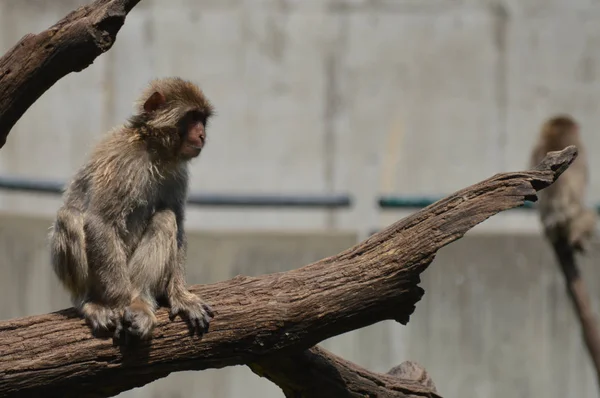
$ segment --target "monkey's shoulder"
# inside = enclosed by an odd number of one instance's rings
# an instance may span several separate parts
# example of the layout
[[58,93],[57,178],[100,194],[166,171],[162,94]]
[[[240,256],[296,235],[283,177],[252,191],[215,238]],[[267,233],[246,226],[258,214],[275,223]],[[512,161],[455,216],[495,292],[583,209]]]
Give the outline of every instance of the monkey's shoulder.
[[97,212],[109,214],[127,214],[135,209],[145,208],[143,213],[149,208],[158,206],[162,203],[180,203],[187,193],[188,175],[187,164],[176,162],[172,163],[158,162],[154,161],[144,145],[131,140],[127,136],[117,131],[109,134],[97,144],[89,159],[74,176],[66,192],[65,201],[82,209],[87,209],[91,206]]

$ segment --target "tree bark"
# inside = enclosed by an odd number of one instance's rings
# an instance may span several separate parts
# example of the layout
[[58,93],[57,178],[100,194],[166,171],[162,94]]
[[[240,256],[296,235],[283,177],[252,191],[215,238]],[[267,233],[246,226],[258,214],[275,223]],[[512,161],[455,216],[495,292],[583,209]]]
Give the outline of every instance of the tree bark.
[[421,273],[433,261],[437,250],[461,237],[471,228],[498,212],[522,205],[525,200],[536,200],[536,191],[551,185],[576,157],[577,149],[571,146],[562,151],[550,153],[534,170],[499,174],[447,197],[396,223],[342,253],[295,270],[256,277],[239,276],[231,280],[191,288],[215,308],[216,315],[210,330],[201,340],[191,336],[182,322],[170,322],[165,308],[158,311],[158,324],[151,341],[132,347],[115,346],[111,340],[92,337],[89,330],[72,309],[41,315],[0,322],[0,396],[29,396],[94,397],[109,396],[147,383],[175,371],[192,370],[256,363],[268,356],[297,354],[330,337],[388,319],[406,324],[423,292],[419,286]]
[[354,398],[367,397],[390,398],[434,398],[439,397],[436,392],[435,386],[426,371],[416,363],[408,361],[392,369],[386,374],[378,374],[367,370],[341,358],[319,347],[314,347],[303,352],[286,356],[281,355],[264,359],[249,365],[252,370],[257,374],[268,379],[278,385],[283,391],[286,398]]
[[31,105],[47,90],[60,79],[71,72],[78,72],[89,66],[98,56],[111,48],[128,12],[141,0],[96,0],[91,4],[77,9],[48,29],[38,34],[27,34],[0,59],[0,85],[2,92],[0,99],[0,148],[4,147],[8,134],[14,125]]

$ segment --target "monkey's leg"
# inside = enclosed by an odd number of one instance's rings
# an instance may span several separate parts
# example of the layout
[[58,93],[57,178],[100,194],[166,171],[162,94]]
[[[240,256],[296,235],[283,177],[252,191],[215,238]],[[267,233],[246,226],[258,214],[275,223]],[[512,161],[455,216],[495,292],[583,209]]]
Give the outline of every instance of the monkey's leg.
[[50,239],[51,263],[56,274],[61,281],[71,294],[71,298],[75,306],[78,306],[85,295],[88,275],[88,267],[85,249],[85,240],[83,224],[83,216],[79,210],[71,207],[61,207],[57,213],[57,217],[53,225]]
[[122,240],[115,226],[105,222],[102,217],[89,213],[84,214],[84,228],[86,251],[88,262],[88,288],[86,300],[81,307],[81,311],[88,322],[92,327],[94,331],[103,333],[114,328],[117,331],[121,329],[121,315],[123,310],[131,301],[131,285],[127,271],[127,259]]
[[155,311],[157,306],[156,297],[163,295],[168,277],[169,267],[176,259],[176,236],[177,232],[174,212],[168,210],[163,210],[155,213],[152,218],[129,261],[128,268],[133,290],[133,299],[131,303],[126,309],[124,315],[124,326],[129,334],[143,338],[149,338],[156,322]]
[[199,297],[189,291],[186,287],[184,269],[187,243],[181,225],[178,230],[179,237],[177,247],[177,253],[175,261],[171,265],[171,272],[166,291],[166,295],[170,305],[170,319],[173,320],[178,315],[187,322],[192,329],[195,329],[200,335],[208,331],[209,324],[214,315],[213,309]]
[[83,214],[77,209],[69,207],[59,209],[50,239],[52,265],[59,278],[70,292],[73,304],[79,311],[90,325],[95,333],[107,331],[115,326],[117,317],[111,308],[87,301],[89,276],[84,227],[84,221]]

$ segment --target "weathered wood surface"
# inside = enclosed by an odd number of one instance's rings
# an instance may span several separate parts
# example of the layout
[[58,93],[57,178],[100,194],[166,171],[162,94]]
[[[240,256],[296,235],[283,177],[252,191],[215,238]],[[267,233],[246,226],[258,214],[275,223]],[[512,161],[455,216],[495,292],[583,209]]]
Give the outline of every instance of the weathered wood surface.
[[274,355],[295,355],[330,337],[388,319],[406,324],[422,294],[419,276],[432,261],[440,248],[460,238],[470,229],[496,213],[522,205],[525,200],[536,200],[536,191],[551,185],[576,157],[577,149],[572,146],[560,152],[551,152],[535,170],[499,174],[447,197],[398,222],[344,252],[292,271],[255,277],[239,276],[229,281],[192,287],[215,309],[216,316],[208,333],[200,340],[189,335],[187,327],[180,321],[170,322],[165,308],[158,312],[159,323],[150,343],[131,348],[116,347],[111,340],[93,338],[82,320],[70,309],[48,314],[0,322],[0,396],[59,396],[63,397],[108,396],[142,385],[176,371],[215,368],[239,364],[254,364]]
[[282,388],[285,396],[291,398],[352,398],[367,397],[390,398],[434,398],[438,397],[435,386],[426,370],[414,362],[407,361],[393,368],[386,374],[379,374],[365,369],[341,358],[319,347],[314,347],[309,350],[296,354],[275,356],[250,365],[251,369],[257,374],[270,380]]
[[27,34],[0,59],[0,148],[4,146],[10,130],[30,106],[47,90],[60,79],[71,72],[78,72],[86,68],[101,54],[109,50],[115,41],[117,34],[124,22],[127,14],[140,0],[97,0],[89,5],[81,7],[69,14],[50,28],[38,34]]

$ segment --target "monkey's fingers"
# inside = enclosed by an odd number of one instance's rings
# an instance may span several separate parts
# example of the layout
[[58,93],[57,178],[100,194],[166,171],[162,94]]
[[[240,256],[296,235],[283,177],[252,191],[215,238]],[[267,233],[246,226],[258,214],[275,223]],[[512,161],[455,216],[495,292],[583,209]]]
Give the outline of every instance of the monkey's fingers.
[[173,322],[178,315],[182,320],[189,319],[190,317],[191,310],[188,309],[187,306],[179,305],[175,305],[177,306],[172,306],[169,311],[169,319]]
[[104,319],[96,317],[87,317],[86,320],[89,326],[95,331],[99,333],[102,333],[111,330],[115,326],[113,321],[110,319]]
[[189,318],[187,317],[184,318],[189,328],[192,335],[196,334],[200,337],[207,333],[209,328],[210,323],[208,317],[200,316],[194,316]]
[[214,311],[211,306],[205,303],[202,303],[202,306],[204,310],[208,315],[211,319],[214,318]]
[[121,319],[118,319],[116,323],[114,332],[113,337],[116,340],[120,339],[121,335],[122,334],[124,330],[123,323]]
[[176,307],[172,308],[169,314],[170,319],[174,320],[177,315],[187,324],[191,334],[198,334],[200,337],[208,331],[211,319],[214,315],[214,312],[210,306],[199,302],[195,302],[188,307],[180,308],[182,307]]
[[110,332],[114,329],[117,323],[117,318],[115,312],[111,309],[107,307],[91,303],[86,303],[83,308],[83,314],[87,324],[91,327],[93,334],[98,337],[106,337],[110,336]]
[[199,337],[201,337],[208,332],[209,325],[205,324],[204,323],[203,321],[199,319],[196,324],[195,327],[196,330]]

